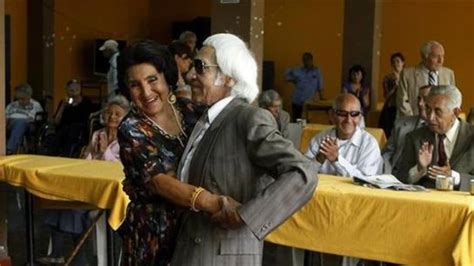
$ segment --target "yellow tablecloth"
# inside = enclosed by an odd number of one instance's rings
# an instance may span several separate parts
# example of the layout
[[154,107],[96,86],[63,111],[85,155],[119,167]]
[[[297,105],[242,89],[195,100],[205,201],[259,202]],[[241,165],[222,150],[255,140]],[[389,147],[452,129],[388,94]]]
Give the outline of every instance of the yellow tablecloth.
[[[334,125],[314,124],[307,124],[303,129],[301,137],[300,146],[300,151],[304,153],[307,151],[309,145],[312,138],[317,134],[327,129],[334,127]],[[375,137],[381,149],[384,146],[387,141],[385,134],[383,130],[379,128],[365,128],[365,130]]]
[[12,185],[24,187],[29,192],[39,197],[52,200],[73,201],[80,201],[97,207],[103,209],[110,209],[110,214],[108,220],[109,225],[115,230],[119,227],[125,216],[127,205],[129,201],[128,197],[122,190],[121,180],[124,178],[123,167],[119,162],[113,162],[101,161],[30,155],[0,156],[0,181],[5,181]]
[[323,252],[411,265],[463,265],[470,266],[474,265],[474,197],[465,192],[407,192],[373,189],[352,184],[348,178],[321,175],[319,184],[314,196],[307,205],[289,219],[265,240],[283,245]]

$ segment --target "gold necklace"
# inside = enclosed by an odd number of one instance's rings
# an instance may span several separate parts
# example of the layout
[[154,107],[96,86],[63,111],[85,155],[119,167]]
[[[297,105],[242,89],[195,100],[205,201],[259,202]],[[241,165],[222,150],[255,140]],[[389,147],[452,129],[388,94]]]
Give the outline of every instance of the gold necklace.
[[174,107],[173,104],[170,104],[175,118],[175,120],[180,131],[181,132],[176,135],[172,135],[170,134],[165,130],[156,122],[147,115],[144,112],[143,114],[148,120],[152,122],[152,124],[156,126],[163,134],[168,136],[171,138],[177,138],[181,145],[184,149],[185,145],[183,141],[180,136],[182,135],[187,138],[188,137],[186,133],[184,131],[180,123],[179,124],[178,116],[177,112]]

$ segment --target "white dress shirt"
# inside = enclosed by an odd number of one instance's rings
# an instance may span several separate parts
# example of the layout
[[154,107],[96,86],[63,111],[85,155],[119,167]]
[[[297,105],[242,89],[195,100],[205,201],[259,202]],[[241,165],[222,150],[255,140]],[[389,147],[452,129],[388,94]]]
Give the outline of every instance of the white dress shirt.
[[[207,111],[207,121],[202,121],[200,120],[193,130],[191,136],[197,135],[194,140],[190,139],[183,154],[182,160],[184,160],[181,170],[178,175],[181,181],[187,182],[189,174],[189,169],[194,153],[200,142],[205,133],[209,127],[216,118],[222,111],[235,97],[233,96],[229,96],[217,102],[208,109]],[[204,125],[199,125],[199,123],[204,123]],[[206,114],[203,114],[204,117]]]
[[[376,139],[369,133],[358,127],[351,138],[347,140],[337,140],[338,146],[338,159],[334,162],[330,162],[329,160],[325,160],[321,166],[319,172],[326,174],[330,174],[349,177],[360,177],[380,174],[382,167],[382,159],[379,146]],[[332,128],[324,131],[315,136],[311,141],[309,148],[305,155],[310,159],[314,159],[318,153],[320,144],[326,136],[336,137],[336,129]]]
[[[460,123],[458,119],[455,119],[453,126],[445,133],[446,137],[443,142],[445,149],[446,156],[449,161],[453,152],[458,136],[459,131],[460,127]],[[418,172],[417,164],[409,170],[409,177],[419,177],[424,176],[428,173],[421,171],[423,172]],[[453,170],[451,170],[452,174],[451,177],[453,177],[454,185],[459,185],[460,181],[460,174]],[[435,134],[435,143],[437,148],[439,138],[438,134]]]

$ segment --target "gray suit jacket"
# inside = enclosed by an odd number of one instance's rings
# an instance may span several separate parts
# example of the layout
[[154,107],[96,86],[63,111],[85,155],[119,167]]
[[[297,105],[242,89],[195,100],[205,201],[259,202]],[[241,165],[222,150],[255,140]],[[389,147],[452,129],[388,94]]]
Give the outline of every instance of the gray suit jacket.
[[[225,230],[212,223],[207,213],[188,211],[184,213],[172,265],[200,265],[204,266],[223,265],[261,265],[263,238],[305,204],[312,196],[317,183],[317,166],[295,149],[290,141],[283,138],[277,129],[275,121],[268,111],[251,106],[240,99],[234,99],[226,106],[209,127],[198,146],[190,164],[189,183],[206,189],[216,194],[227,195],[242,203],[238,211],[245,224],[242,228],[235,230]],[[268,174],[276,180],[265,187],[260,187],[261,181]]]
[[381,152],[384,162],[384,173],[390,174],[393,170],[393,168],[398,162],[401,157],[406,137],[407,134],[415,130],[421,126],[421,118],[418,116],[409,116],[405,117],[401,117],[396,120],[394,126],[392,130],[391,135]]
[[[451,157],[449,161],[452,169],[460,173],[461,177],[460,190],[469,191],[469,181],[474,178],[474,126],[470,125],[463,121],[460,121],[460,127],[457,139]],[[423,140],[427,140],[431,143],[435,143],[435,134],[426,126],[424,126],[407,135],[407,139],[403,151],[403,156],[396,167],[397,171],[393,174],[402,182],[412,184],[420,184],[424,186],[433,188],[435,184],[433,180],[427,177],[424,177],[416,179],[409,178],[408,173],[410,169],[417,164],[417,154]]]
[[[400,79],[399,86],[397,90],[396,101],[397,103],[398,117],[405,116],[418,115],[417,96],[418,98],[419,88],[428,85],[427,80],[427,75],[424,70],[424,65],[421,63],[414,67],[408,67],[403,70],[401,74]],[[451,69],[444,67],[439,70],[438,81],[438,85],[455,85],[455,78],[454,73]]]

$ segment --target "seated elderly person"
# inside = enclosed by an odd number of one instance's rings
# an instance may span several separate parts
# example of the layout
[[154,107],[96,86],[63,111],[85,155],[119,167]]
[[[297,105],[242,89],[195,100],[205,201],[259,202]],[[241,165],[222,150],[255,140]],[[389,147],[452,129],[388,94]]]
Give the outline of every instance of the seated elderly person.
[[432,86],[428,85],[419,89],[418,102],[418,106],[419,114],[411,116],[404,116],[397,119],[394,124],[391,135],[382,151],[382,156],[384,160],[384,172],[388,174],[392,173],[393,169],[392,169],[398,162],[402,156],[402,151],[404,146],[406,133],[407,134],[425,125],[427,121],[425,104],[426,98]]
[[[90,142],[84,154],[84,159],[90,160],[120,161],[120,157],[119,153],[120,149],[117,139],[117,129],[122,119],[130,109],[130,105],[127,99],[119,94],[110,98],[103,112],[105,127],[94,132]],[[51,251],[48,256],[39,258],[38,261],[43,264],[57,264],[64,263],[64,240],[65,236],[72,236],[73,241],[77,242],[83,232],[88,226],[90,222],[89,210],[81,209],[75,209],[73,210],[49,210],[44,222],[51,228]],[[73,265],[87,265],[87,257],[83,249],[78,254],[73,262]]]
[[282,133],[283,137],[287,138],[289,133],[288,130],[288,124],[290,121],[290,115],[286,111],[282,110],[282,103],[280,95],[274,90],[266,90],[261,93],[259,100],[259,107],[263,108],[267,110],[272,114],[276,121],[278,126],[279,131]]
[[120,161],[119,146],[117,139],[117,129],[122,119],[128,112],[130,108],[130,104],[124,96],[118,95],[111,98],[107,103],[103,111],[103,115],[105,123],[105,127],[95,131],[92,135],[90,142],[85,151],[84,155],[85,159],[92,160]]
[[377,141],[373,136],[358,126],[359,123],[362,118],[361,106],[359,101],[353,94],[343,94],[336,97],[333,107],[330,113],[332,121],[337,127],[329,129],[318,134],[312,139],[308,150],[306,156],[316,160],[321,166],[319,172],[322,173],[350,177],[356,177],[374,175],[379,174],[382,166],[382,159]]
[[[329,174],[348,177],[357,177],[375,175],[380,173],[382,166],[382,159],[377,141],[375,138],[359,126],[362,115],[360,101],[354,95],[345,93],[337,96],[330,112],[331,120],[336,126],[318,134],[312,139],[309,147],[306,156],[312,159],[315,159],[317,164],[322,164],[319,169],[319,173]],[[311,252],[306,254],[309,261],[316,260],[319,256],[321,261],[325,261],[320,265],[356,265],[360,262],[358,258],[346,257],[335,255]]]
[[459,90],[453,85],[441,85],[439,86],[433,86],[426,100],[426,109],[428,126],[418,129],[407,135],[403,151],[403,155],[396,172],[393,174],[403,182],[411,184],[418,184],[431,188],[435,187],[435,177],[440,175],[449,177],[453,177],[455,189],[468,190],[470,180],[474,179],[474,127],[458,118],[461,108],[462,96]]
[[7,129],[8,140],[7,141],[7,154],[11,154],[15,152],[20,144],[25,133],[29,130],[31,123],[35,121],[36,114],[44,110],[38,102],[31,98],[33,90],[29,84],[23,84],[15,87],[15,96],[16,100],[8,105],[6,109]]

